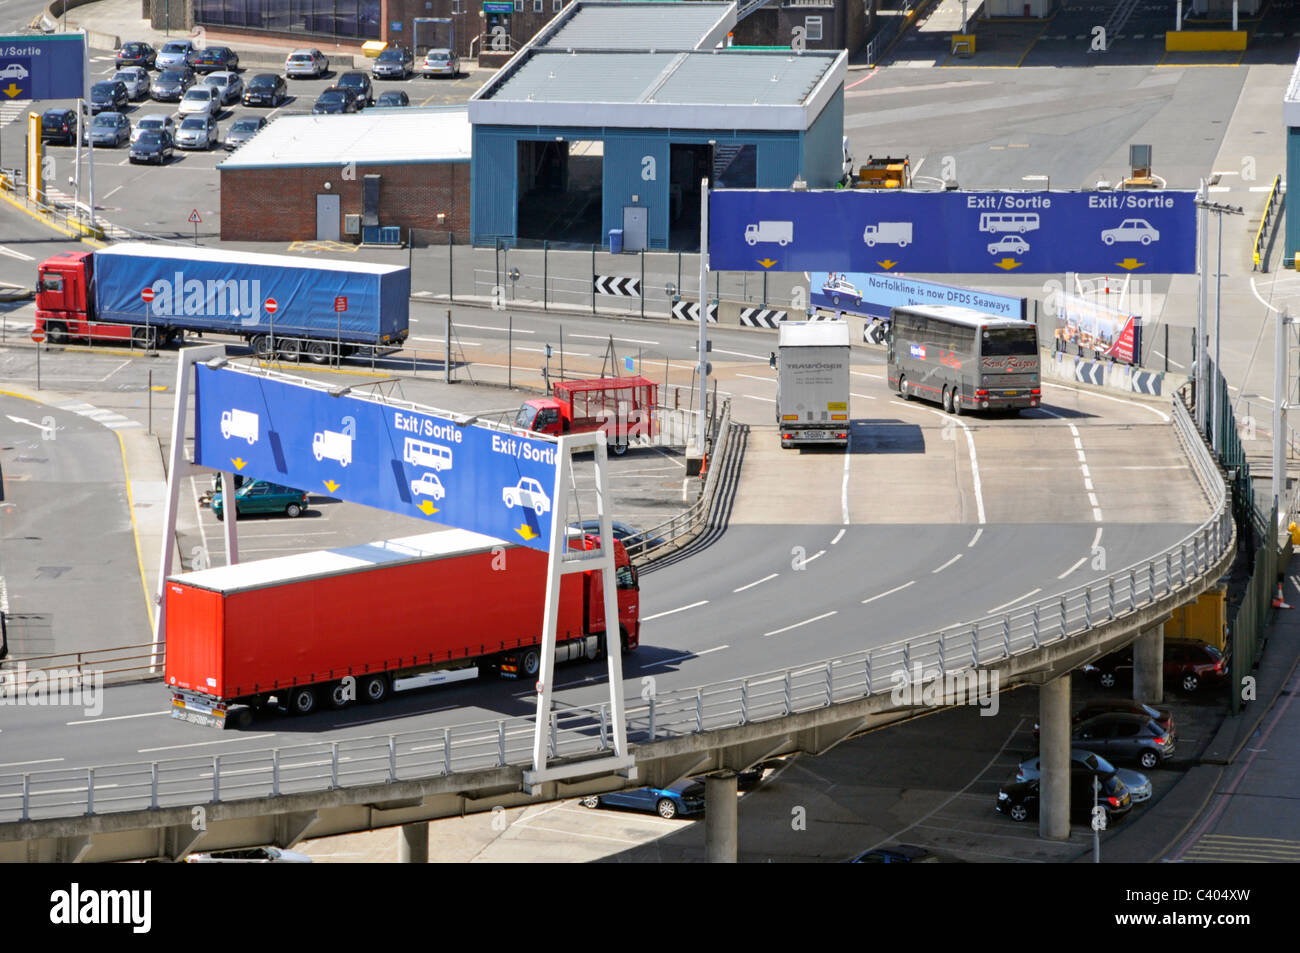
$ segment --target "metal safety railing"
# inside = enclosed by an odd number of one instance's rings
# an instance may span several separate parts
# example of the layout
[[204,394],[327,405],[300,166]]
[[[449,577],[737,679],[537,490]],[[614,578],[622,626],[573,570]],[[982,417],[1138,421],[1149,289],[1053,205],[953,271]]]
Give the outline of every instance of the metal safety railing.
[[[628,699],[628,741],[639,744],[771,720],[857,700],[939,678],[971,678],[982,668],[1082,634],[1097,626],[1118,621],[1188,590],[1208,574],[1218,572],[1225,557],[1234,551],[1236,537],[1228,493],[1217,465],[1180,400],[1173,400],[1173,425],[1212,510],[1202,523],[1165,550],[1101,578],[1036,603],[859,652],[706,685]],[[521,717],[370,737],[316,742],[275,749],[78,769],[60,769],[0,775],[0,822],[200,804],[436,777],[469,770],[530,763],[535,717]],[[547,731],[552,758],[596,755],[611,748],[608,705],[570,707],[550,714]],[[719,451],[724,453],[729,426],[718,426]]]
[[1270,226],[1273,215],[1280,205],[1281,187],[1281,175],[1276,175],[1268,195],[1259,226],[1253,244],[1252,254],[1253,262],[1253,270],[1260,270],[1267,271],[1267,263],[1261,258],[1261,249]]

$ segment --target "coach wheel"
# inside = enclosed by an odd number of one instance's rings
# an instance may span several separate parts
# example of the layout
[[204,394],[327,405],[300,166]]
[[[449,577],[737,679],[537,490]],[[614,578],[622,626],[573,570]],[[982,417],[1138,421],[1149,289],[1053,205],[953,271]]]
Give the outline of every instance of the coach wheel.
[[952,394],[951,390],[945,386],[942,393],[942,407],[945,412],[952,413],[953,409]]
[[899,395],[906,401],[911,400],[911,393],[910,393],[905,375],[900,375],[898,387]]
[[961,396],[957,391],[955,387],[951,395],[952,413],[956,416],[961,416],[963,412]]

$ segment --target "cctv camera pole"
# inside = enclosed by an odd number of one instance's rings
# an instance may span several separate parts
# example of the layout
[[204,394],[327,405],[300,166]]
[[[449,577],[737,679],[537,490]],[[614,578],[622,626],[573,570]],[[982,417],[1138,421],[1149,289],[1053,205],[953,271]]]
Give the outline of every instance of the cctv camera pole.
[[709,198],[708,179],[701,179],[699,285],[699,315],[698,378],[700,382],[699,392],[701,397],[697,411],[697,439],[695,455],[702,460],[705,450],[706,417],[705,412],[708,367],[707,330],[708,305],[707,298],[708,204]]
[[[88,150],[87,154],[88,170],[88,182],[90,221],[90,225],[93,230],[96,226],[95,213],[94,167],[94,150],[93,137],[87,129]],[[83,42],[83,81],[85,97],[88,102],[90,98],[89,89],[90,76],[88,39],[84,27],[81,31]],[[78,114],[78,128],[80,129],[81,116]]]
[[1288,383],[1287,366],[1288,352],[1286,328],[1291,322],[1285,309],[1276,314],[1275,344],[1273,444],[1273,507],[1279,521],[1285,523],[1286,504],[1285,499],[1287,476],[1285,451],[1286,443]]

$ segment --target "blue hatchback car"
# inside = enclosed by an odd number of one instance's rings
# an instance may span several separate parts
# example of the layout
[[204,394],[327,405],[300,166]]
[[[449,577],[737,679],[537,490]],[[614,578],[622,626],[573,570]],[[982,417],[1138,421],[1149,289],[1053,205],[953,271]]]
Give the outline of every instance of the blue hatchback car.
[[666,819],[703,813],[705,806],[705,788],[703,783],[692,779],[686,779],[664,788],[645,787],[586,797],[581,802],[585,807],[594,808],[600,805],[626,807],[655,813]]

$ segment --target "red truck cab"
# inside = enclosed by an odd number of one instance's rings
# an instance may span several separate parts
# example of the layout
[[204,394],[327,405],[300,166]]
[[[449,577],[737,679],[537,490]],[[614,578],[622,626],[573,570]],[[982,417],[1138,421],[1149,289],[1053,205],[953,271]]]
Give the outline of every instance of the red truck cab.
[[[39,266],[36,299],[36,327],[45,330],[49,341],[56,344],[63,343],[70,338],[84,338],[92,336],[91,321],[94,315],[93,288],[93,254],[89,252],[67,252],[49,258]],[[129,336],[128,328],[124,335],[107,334],[103,336]],[[100,331],[95,329],[95,336],[100,336]]]
[[657,405],[657,384],[643,377],[634,376],[561,382],[554,385],[553,396],[530,399],[520,407],[515,420],[515,427],[543,434],[556,435],[604,430],[609,443],[619,455],[625,452],[633,436],[654,437],[654,410]]

